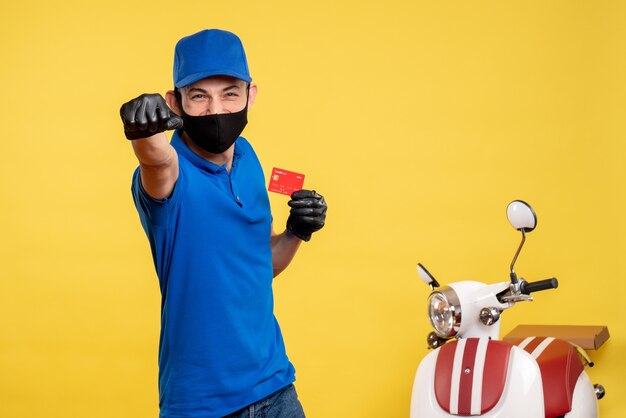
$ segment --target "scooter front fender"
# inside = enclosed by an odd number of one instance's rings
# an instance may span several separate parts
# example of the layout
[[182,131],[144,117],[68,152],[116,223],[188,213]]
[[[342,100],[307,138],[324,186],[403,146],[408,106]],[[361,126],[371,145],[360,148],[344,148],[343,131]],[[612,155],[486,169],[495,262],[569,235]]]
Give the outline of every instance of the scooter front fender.
[[[497,404],[490,410],[479,416],[487,418],[544,418],[544,403],[541,377],[539,368],[533,357],[523,350],[513,345],[510,353],[506,381],[503,391]],[[455,416],[447,412],[440,406],[435,393],[435,376],[437,360],[440,348],[426,355],[417,370],[412,392],[410,418],[447,418]]]

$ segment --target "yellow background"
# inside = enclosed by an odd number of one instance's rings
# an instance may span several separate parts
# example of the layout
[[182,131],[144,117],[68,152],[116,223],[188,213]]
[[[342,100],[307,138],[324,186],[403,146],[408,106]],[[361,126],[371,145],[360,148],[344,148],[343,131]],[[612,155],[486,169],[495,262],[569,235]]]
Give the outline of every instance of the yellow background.
[[[626,235],[626,126],[626,4],[621,1],[335,1],[164,1],[50,2],[26,0],[5,3],[0,14],[0,118],[4,135],[0,143],[0,417],[92,417],[157,417],[157,355],[160,297],[148,245],[130,197],[130,179],[137,162],[121,128],[119,105],[143,92],[164,92],[170,88],[174,42],[207,26],[232,30],[242,37],[259,93],[244,135],[255,145],[267,177],[274,166],[307,174],[305,186],[325,194],[329,207],[326,228],[303,247],[291,267],[275,281],[276,310],[297,375],[298,391],[309,417],[408,417],[413,374],[425,351],[425,335],[430,331],[425,311],[428,288],[416,277],[415,262],[422,261],[441,282],[475,278],[491,283],[507,279],[507,268],[520,238],[504,217],[507,203],[515,198],[529,201],[538,213],[539,223],[519,261],[517,271],[532,281],[557,275],[561,288],[537,295],[534,303],[521,304],[503,316],[503,332],[520,323],[608,324],[612,337],[600,351],[591,353],[597,365],[589,371],[593,381],[605,384],[608,396],[600,403],[604,418],[623,415],[626,331],[623,323]],[[288,216],[287,196],[271,195],[275,224],[280,229]]]

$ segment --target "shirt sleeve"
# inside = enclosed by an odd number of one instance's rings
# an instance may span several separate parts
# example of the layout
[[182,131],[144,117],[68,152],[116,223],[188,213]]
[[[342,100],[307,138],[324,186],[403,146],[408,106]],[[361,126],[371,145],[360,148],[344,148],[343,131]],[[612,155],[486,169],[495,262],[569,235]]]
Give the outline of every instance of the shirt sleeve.
[[178,178],[169,197],[162,199],[156,199],[152,197],[144,190],[141,179],[141,171],[139,167],[135,170],[133,177],[131,189],[134,202],[143,226],[145,230],[155,227],[167,228],[172,221],[174,213],[180,205],[182,190],[184,186],[184,178],[183,171],[179,162],[179,173]]

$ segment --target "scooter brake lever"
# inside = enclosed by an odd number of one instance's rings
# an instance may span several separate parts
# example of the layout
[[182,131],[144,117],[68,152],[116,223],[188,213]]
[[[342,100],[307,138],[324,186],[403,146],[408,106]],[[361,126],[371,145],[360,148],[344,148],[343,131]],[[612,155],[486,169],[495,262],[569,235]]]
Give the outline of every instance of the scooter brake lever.
[[533,297],[529,295],[522,292],[522,285],[526,281],[521,277],[518,282],[510,284],[508,291],[504,294],[498,297],[502,303],[518,302],[527,301],[533,301]]
[[501,297],[502,302],[516,302],[529,301],[533,301],[533,297],[529,295],[522,294],[516,295],[512,294],[510,295],[505,295]]

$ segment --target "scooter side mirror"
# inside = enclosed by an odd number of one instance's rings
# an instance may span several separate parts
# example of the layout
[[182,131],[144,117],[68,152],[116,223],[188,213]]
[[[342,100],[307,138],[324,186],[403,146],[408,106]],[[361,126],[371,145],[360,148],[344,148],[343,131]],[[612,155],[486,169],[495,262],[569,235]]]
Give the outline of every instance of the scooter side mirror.
[[514,228],[521,232],[522,236],[522,240],[512,261],[510,267],[510,276],[512,284],[517,286],[518,282],[517,276],[514,270],[514,266],[516,261],[525,242],[526,233],[533,231],[537,224],[537,218],[535,212],[529,204],[521,200],[514,200],[507,206],[507,216],[509,221]]
[[417,267],[418,274],[423,281],[433,289],[440,286],[440,285],[437,281],[428,271],[424,266],[419,263],[418,262]]
[[514,228],[525,233],[530,232],[535,229],[537,222],[537,217],[531,206],[525,202],[520,200],[515,200],[508,205],[507,210],[507,216],[509,221]]

